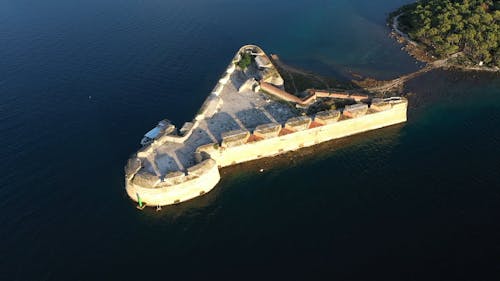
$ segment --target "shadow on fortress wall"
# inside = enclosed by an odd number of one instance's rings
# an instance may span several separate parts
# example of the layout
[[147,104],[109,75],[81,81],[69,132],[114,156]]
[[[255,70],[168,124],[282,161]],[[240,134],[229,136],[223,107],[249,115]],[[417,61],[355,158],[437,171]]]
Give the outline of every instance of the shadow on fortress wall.
[[163,176],[169,173],[169,172],[181,170],[179,166],[177,164],[174,158],[168,154],[164,153],[160,153],[154,156],[154,163],[162,174],[161,176]]
[[[298,112],[294,112],[295,110],[296,109],[288,110],[284,110],[282,106],[282,105],[271,102],[263,107],[263,111],[264,110],[278,122],[278,123],[283,124],[290,118],[298,116]],[[284,101],[279,101],[282,102]]]
[[369,131],[338,139],[332,140],[311,146],[302,148],[298,150],[288,152],[271,157],[267,157],[225,167],[220,170],[221,178],[221,183],[214,190],[218,188],[224,188],[224,182],[232,180],[231,177],[238,177],[242,172],[249,176],[249,173],[258,174],[260,169],[267,171],[272,170],[289,169],[296,166],[308,165],[307,161],[317,162],[331,157],[338,153],[348,153],[352,149],[358,149],[357,145],[362,147],[366,144],[373,146],[381,145],[386,147],[388,143],[397,144],[401,135],[401,131],[407,124],[397,124],[371,131]]
[[220,142],[222,138],[221,139],[221,135],[223,132],[227,132],[233,130],[237,130],[242,129],[234,119],[234,118],[229,115],[228,113],[224,112],[218,112],[213,116],[209,122],[207,122],[208,129],[213,136]]
[[[194,153],[197,147],[201,145],[213,142],[211,137],[206,130],[201,129],[197,127],[190,138],[196,138],[196,140],[194,141],[185,142],[180,148],[176,149],[174,153],[175,153],[180,162],[184,164],[184,170],[196,164]],[[216,138],[218,137],[214,135]]]
[[230,76],[230,80],[233,86],[235,87],[236,91],[245,83],[248,78],[245,74],[240,71],[236,71]]

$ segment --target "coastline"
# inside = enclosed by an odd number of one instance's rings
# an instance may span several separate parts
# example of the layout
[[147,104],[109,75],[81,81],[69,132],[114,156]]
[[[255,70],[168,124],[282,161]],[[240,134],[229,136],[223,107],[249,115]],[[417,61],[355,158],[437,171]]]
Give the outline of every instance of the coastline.
[[422,44],[411,39],[408,34],[404,33],[399,27],[399,17],[403,15],[404,11],[393,16],[389,16],[388,21],[390,24],[391,31],[390,36],[394,38],[399,43],[404,45],[403,49],[411,56],[417,60],[424,63],[433,68],[451,68],[466,71],[493,72],[500,72],[500,67],[474,66],[467,66],[452,62],[451,60],[455,59],[461,55],[461,52],[456,53],[442,59],[438,59],[428,53],[422,45]]

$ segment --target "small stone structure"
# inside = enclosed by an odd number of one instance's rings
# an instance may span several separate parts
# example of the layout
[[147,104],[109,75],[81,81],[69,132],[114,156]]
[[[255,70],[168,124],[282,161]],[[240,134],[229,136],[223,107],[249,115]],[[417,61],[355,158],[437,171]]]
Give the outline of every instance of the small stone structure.
[[388,110],[392,108],[392,106],[391,102],[383,99],[377,98],[376,98],[372,100],[372,102],[370,108],[377,111],[381,111]]
[[314,122],[316,122],[324,125],[326,124],[330,124],[338,121],[341,115],[340,111],[336,110],[326,110],[328,111],[323,111],[316,113],[314,120]]
[[151,173],[145,170],[146,169],[142,169],[137,172],[133,178],[133,183],[136,185],[143,186],[149,188],[154,188],[159,184],[160,184],[161,180],[158,176]]
[[269,124],[265,124],[257,126],[254,131],[253,134],[258,137],[263,139],[267,139],[271,138],[276,137],[278,136],[280,131],[282,128],[281,124],[277,123],[267,123]]
[[272,65],[270,61],[267,57],[268,56],[261,55],[259,55],[255,57],[255,61],[259,69],[269,68],[273,66]]
[[190,131],[191,131],[194,125],[194,123],[190,122],[186,122],[179,131],[181,135],[185,135]]
[[351,105],[345,106],[343,113],[343,115],[344,115],[350,118],[356,118],[362,116],[363,116],[367,113],[368,109],[368,105],[366,104],[355,104]]
[[221,146],[224,147],[231,147],[241,145],[245,143],[248,139],[250,136],[250,132],[249,132],[245,130],[236,130],[232,131],[226,132],[222,134],[222,142]]
[[293,131],[302,131],[308,129],[311,123],[311,118],[308,116],[302,116],[298,117],[290,118],[285,124],[285,129],[287,129]]

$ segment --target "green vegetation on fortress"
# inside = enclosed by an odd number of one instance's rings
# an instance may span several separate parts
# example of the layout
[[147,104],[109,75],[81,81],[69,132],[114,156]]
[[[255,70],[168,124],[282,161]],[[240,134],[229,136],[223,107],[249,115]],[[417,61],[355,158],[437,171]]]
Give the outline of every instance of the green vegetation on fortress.
[[244,70],[250,65],[252,61],[252,57],[249,53],[245,52],[243,52],[240,61],[238,62],[238,66],[242,69]]
[[485,64],[500,66],[500,0],[423,0],[400,8],[396,13],[403,13],[399,19],[399,25],[401,30],[406,33],[414,40],[422,44],[435,56],[442,58],[458,52],[463,52],[465,60],[461,63],[471,63],[476,64],[481,61]]

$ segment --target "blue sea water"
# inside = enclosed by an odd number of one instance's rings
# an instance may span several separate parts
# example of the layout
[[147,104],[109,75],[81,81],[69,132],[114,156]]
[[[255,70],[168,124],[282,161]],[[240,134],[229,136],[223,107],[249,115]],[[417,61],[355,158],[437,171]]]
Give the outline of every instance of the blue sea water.
[[367,1],[328,0],[306,1],[177,0],[67,1],[0,0],[0,245],[0,280],[99,280],[164,279],[387,280],[498,280],[500,276],[500,195],[498,178],[500,169],[500,78],[494,74],[434,71],[407,84],[410,102],[408,123],[336,141],[274,159],[268,159],[223,170],[223,179],[214,191],[198,199],[162,210],[138,212],[124,192],[123,167],[129,155],[138,149],[141,136],[159,120],[167,117],[178,124],[191,119],[240,45],[254,42],[292,65],[336,77],[345,77],[351,72],[387,79],[419,68],[388,35],[385,19],[388,13],[410,0]]

